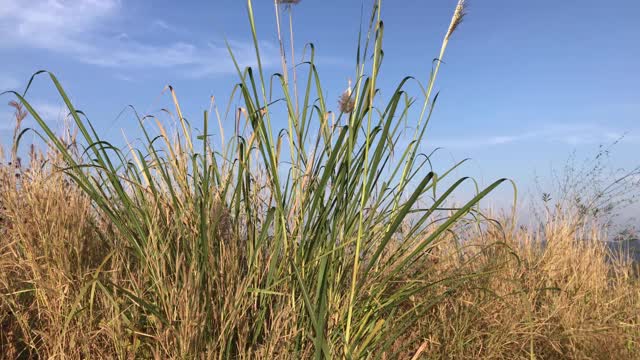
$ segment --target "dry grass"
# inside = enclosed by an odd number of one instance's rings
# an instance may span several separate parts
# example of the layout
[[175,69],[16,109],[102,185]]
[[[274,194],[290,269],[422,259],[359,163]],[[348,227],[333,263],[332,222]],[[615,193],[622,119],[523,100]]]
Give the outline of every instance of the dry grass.
[[[247,350],[240,358],[295,358],[312,356],[309,345],[294,353],[289,338],[298,331],[297,309],[288,309],[285,300],[279,311],[268,317],[266,337],[254,342],[249,336],[254,326],[251,309],[254,297],[248,295],[254,278],[242,278],[239,260],[245,253],[231,241],[221,244],[220,273],[213,277],[214,284],[196,284],[189,274],[196,271],[187,264],[176,264],[183,280],[165,279],[164,310],[176,321],[169,326],[147,320],[123,295],[100,289],[92,280],[98,277],[112,281],[117,288],[142,296],[151,271],[163,272],[162,258],[142,269],[130,261],[110,226],[97,218],[88,198],[51,165],[57,162],[53,153],[45,157],[35,156],[29,167],[16,170],[14,166],[4,165],[0,168],[0,188],[2,195],[0,258],[0,351],[4,358],[30,357],[53,358],[128,358],[137,357],[178,358],[197,353],[210,358],[223,356],[221,344],[240,343],[239,347]],[[622,257],[612,257],[598,228],[576,229],[569,216],[562,218],[556,214],[538,231],[491,226],[480,231],[472,224],[458,228],[458,242],[446,238],[431,248],[420,267],[430,269],[423,281],[466,276],[470,279],[432,307],[395,345],[414,349],[400,354],[400,358],[513,358],[632,359],[640,356],[640,284],[632,272],[632,265]],[[216,334],[203,334],[203,301],[218,309],[219,337],[227,326],[246,330],[247,338],[225,339],[210,341],[203,339]],[[170,237],[172,229],[158,211],[158,223]],[[434,296],[441,290],[434,286]]]
[[[381,1],[375,1],[368,29],[358,41],[355,82],[340,98],[338,115],[324,97],[313,49],[298,74],[308,71],[305,80],[297,77],[293,47],[292,11],[288,11],[291,52],[288,66],[278,16],[299,1],[274,1],[283,75],[266,76],[261,65],[256,23],[250,0],[246,5],[258,66],[243,71],[236,62],[239,83],[233,88],[242,106],[225,112],[237,118],[221,118],[219,110],[205,112],[199,131],[183,118],[174,88],[168,87],[175,109],[176,134],[169,136],[160,118],[136,115],[143,138],[127,149],[118,149],[95,132],[89,120],[78,113],[55,75],[44,72],[53,83],[69,111],[68,118],[80,135],[59,137],[21,94],[13,93],[16,124],[9,162],[0,166],[0,354],[6,358],[141,358],[172,359],[441,358],[560,358],[631,359],[640,357],[640,282],[626,258],[613,256],[602,242],[603,227],[575,220],[572,212],[556,208],[533,230],[512,227],[513,219],[485,221],[477,203],[507,179],[496,180],[457,208],[449,199],[468,178],[450,179],[460,162],[437,174],[420,146],[435,105],[434,84],[452,32],[457,29],[465,13],[464,0],[459,0],[427,82],[421,85],[421,107],[413,114],[414,101],[404,89],[410,78],[403,79],[389,99],[381,99],[375,83],[383,60]],[[19,160],[20,123],[29,113],[50,149],[45,155],[32,148],[28,165]],[[227,142],[212,142],[209,115],[215,115],[219,124],[231,120],[237,125]],[[407,146],[400,141],[409,121],[416,125]]]
[[[497,358],[501,359],[528,358],[551,359],[634,359],[640,357],[640,283],[633,273],[633,265],[626,257],[614,255],[604,243],[605,236],[596,226],[577,230],[570,218],[550,217],[539,231],[516,230],[507,232],[505,237],[493,230],[480,238],[475,230],[461,237],[469,239],[469,244],[465,246],[463,260],[477,255],[476,260],[465,263],[475,272],[486,272],[487,276],[480,276],[453,297],[435,307],[433,312],[422,320],[421,326],[428,335],[416,337],[416,348],[423,341],[425,358]],[[463,267],[456,248],[444,246],[449,250],[436,265],[436,269],[446,272]],[[493,242],[503,238],[504,243]]]

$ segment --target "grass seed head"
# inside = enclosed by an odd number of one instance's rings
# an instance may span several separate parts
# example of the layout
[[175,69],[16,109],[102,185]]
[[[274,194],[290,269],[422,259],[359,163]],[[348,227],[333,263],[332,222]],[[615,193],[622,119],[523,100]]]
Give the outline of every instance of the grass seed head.
[[14,109],[14,115],[16,122],[16,128],[20,128],[20,125],[25,118],[26,118],[28,114],[26,110],[24,109],[23,104],[13,100],[8,103],[8,105]]
[[355,99],[352,98],[352,94],[351,81],[349,80],[348,86],[346,90],[342,93],[338,101],[339,109],[341,112],[349,114],[350,113],[354,110],[355,104]]
[[453,33],[462,22],[467,13],[467,6],[465,0],[459,0],[455,10],[448,30],[445,38],[449,41],[449,39]]

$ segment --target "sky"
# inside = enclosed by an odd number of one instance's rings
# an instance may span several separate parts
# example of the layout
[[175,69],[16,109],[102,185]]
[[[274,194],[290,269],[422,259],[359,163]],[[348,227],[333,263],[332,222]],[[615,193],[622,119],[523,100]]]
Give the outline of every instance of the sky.
[[[439,157],[443,166],[468,157],[473,159],[456,174],[474,176],[483,185],[503,176],[516,180],[521,194],[535,196],[536,180],[546,186],[553,170],[562,167],[573,152],[585,158],[595,155],[599,147],[621,139],[611,150],[611,168],[632,168],[640,163],[640,71],[637,64],[640,57],[640,24],[637,20],[640,4],[637,0],[548,0],[526,1],[500,0],[469,0],[468,14],[451,40],[435,87],[440,94],[425,142],[424,148],[442,147]],[[224,45],[227,38],[242,65],[255,64],[244,0],[179,1],[149,0],[0,0],[0,90],[23,90],[32,73],[45,68],[57,76],[77,107],[85,112],[102,135],[112,139],[139,136],[134,118],[123,111],[131,104],[141,113],[155,112],[171,103],[164,86],[173,85],[186,115],[197,119],[208,106],[212,95],[225,104],[238,77]],[[455,0],[385,0],[382,5],[382,17],[385,23],[384,58],[379,85],[383,94],[391,92],[404,76],[413,75],[425,83],[456,4]],[[303,0],[293,9],[295,37],[299,54],[304,44],[312,41],[317,49],[317,64],[329,99],[337,99],[352,76],[362,9],[369,10],[372,0]],[[253,0],[264,65],[268,72],[278,71],[279,62],[272,0]],[[50,123],[60,123],[64,111],[51,81],[40,75],[27,97]],[[0,106],[0,144],[10,141],[12,126],[9,108]],[[510,187],[505,187],[494,196],[498,202],[511,197]],[[12,97],[3,95],[3,104]]]

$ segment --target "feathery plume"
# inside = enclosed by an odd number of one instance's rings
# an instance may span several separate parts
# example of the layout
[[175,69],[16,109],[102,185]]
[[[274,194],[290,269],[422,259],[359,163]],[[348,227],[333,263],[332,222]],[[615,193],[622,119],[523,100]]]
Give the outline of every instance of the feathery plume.
[[338,101],[339,109],[341,112],[346,113],[350,113],[354,110],[355,104],[355,100],[350,96],[352,95],[351,80],[349,80],[347,89],[343,92]]
[[463,19],[467,13],[466,0],[459,0],[453,15],[449,28],[445,37],[446,40],[448,41],[451,36],[458,26],[462,23]]
[[28,112],[24,108],[22,103],[12,100],[7,104],[14,109],[15,125],[14,129],[13,138],[13,143],[11,156],[11,160],[16,163],[17,159],[17,142],[23,120],[28,116]]

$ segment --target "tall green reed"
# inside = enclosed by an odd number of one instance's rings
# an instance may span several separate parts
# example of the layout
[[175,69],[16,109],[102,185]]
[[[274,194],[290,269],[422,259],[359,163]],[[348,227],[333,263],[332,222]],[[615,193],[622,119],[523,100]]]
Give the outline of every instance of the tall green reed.
[[[216,147],[211,141],[210,111],[204,111],[200,135],[183,116],[174,88],[170,88],[179,128],[172,138],[158,119],[137,115],[145,146],[119,149],[100,137],[83,113],[75,109],[57,78],[46,71],[66,105],[86,147],[82,157],[74,156],[22,94],[15,94],[43,130],[42,136],[63,156],[66,166],[63,170],[92,200],[99,214],[113,224],[115,237],[126,246],[127,271],[139,280],[126,286],[96,275],[85,289],[100,289],[119,306],[118,298],[126,298],[130,307],[119,315],[132,327],[151,336],[160,329],[173,329],[180,357],[209,351],[223,357],[244,355],[270,343],[275,326],[284,326],[281,314],[288,314],[286,347],[279,351],[291,354],[313,354],[317,359],[338,356],[349,358],[378,357],[396,350],[391,346],[424,314],[453,291],[465,279],[453,277],[436,282],[423,282],[430,269],[422,260],[430,245],[455,229],[456,222],[477,211],[478,202],[506,179],[500,179],[480,191],[462,206],[452,208],[446,201],[468,178],[456,179],[440,193],[438,187],[462,162],[438,174],[431,169],[429,156],[419,153],[438,95],[431,94],[449,41],[464,14],[464,0],[458,3],[426,85],[411,77],[403,78],[388,100],[382,103],[376,86],[383,59],[383,26],[380,0],[375,1],[366,31],[359,34],[354,88],[346,93],[347,108],[332,113],[323,92],[312,43],[306,46],[310,58],[297,64],[293,51],[293,29],[290,16],[291,61],[294,77],[291,83],[280,27],[279,13],[290,2],[274,1],[283,70],[268,77],[263,69],[252,2],[246,3],[258,67],[241,68],[229,47],[239,80],[232,93],[241,99],[243,106],[233,111],[237,124],[233,136]],[[404,89],[412,81],[422,89],[422,101],[414,133],[405,149],[400,148],[403,126],[415,102]],[[193,313],[180,313],[176,292],[188,291]],[[286,128],[274,132],[275,114],[286,113]],[[154,136],[151,127],[155,119],[159,135]],[[229,294],[232,281],[238,293]],[[215,110],[220,129],[223,120]]]

